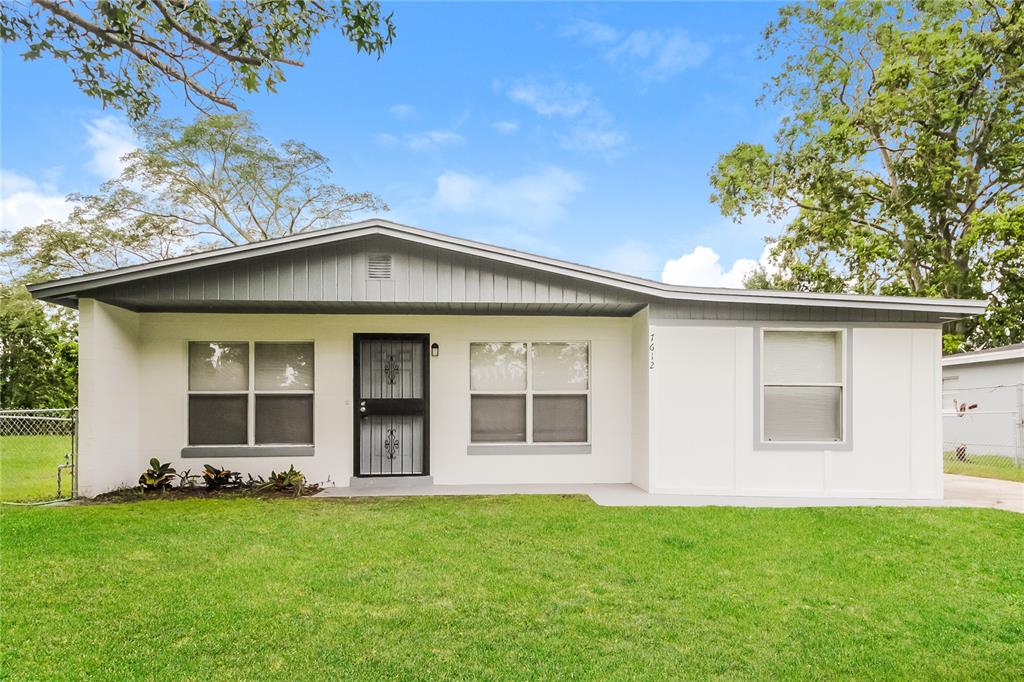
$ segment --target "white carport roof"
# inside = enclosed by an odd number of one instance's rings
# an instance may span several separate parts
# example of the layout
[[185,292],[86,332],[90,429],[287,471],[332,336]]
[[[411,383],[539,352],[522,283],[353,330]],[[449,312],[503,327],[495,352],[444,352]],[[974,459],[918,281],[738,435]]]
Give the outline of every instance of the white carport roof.
[[1000,361],[1018,359],[1024,359],[1024,343],[1017,344],[945,356],[942,359],[942,366],[952,366]]

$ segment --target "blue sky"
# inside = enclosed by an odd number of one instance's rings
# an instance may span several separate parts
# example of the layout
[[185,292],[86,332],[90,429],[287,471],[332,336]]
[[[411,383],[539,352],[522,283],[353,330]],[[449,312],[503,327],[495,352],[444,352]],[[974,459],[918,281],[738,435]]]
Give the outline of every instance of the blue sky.
[[[780,112],[753,103],[778,63],[757,60],[761,32],[779,6],[765,3],[543,4],[384,4],[395,16],[398,38],[380,61],[357,54],[335,36],[322,36],[302,69],[291,69],[277,94],[244,97],[242,103],[272,141],[297,138],[329,156],[337,182],[353,190],[373,190],[391,204],[390,220],[678,283],[739,285],[740,276],[763,251],[763,237],[779,229],[756,219],[734,226],[709,201],[708,172],[718,156],[740,141],[769,142]],[[92,190],[117,171],[117,157],[132,146],[124,118],[78,92],[65,66],[51,61],[22,62],[17,44],[3,46],[1,148],[4,228],[66,211],[63,194]],[[172,93],[166,93],[161,116],[193,116]]]

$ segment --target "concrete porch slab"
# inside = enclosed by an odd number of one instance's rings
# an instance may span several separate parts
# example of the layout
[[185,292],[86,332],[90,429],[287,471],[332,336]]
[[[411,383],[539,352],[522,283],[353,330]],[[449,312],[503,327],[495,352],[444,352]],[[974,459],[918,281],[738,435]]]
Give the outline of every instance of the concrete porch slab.
[[344,498],[413,496],[562,495],[588,495],[597,504],[603,506],[669,506],[678,507],[727,506],[759,508],[834,507],[969,507],[994,508],[1024,513],[1024,484],[1005,481],[946,475],[946,498],[941,500],[783,497],[653,494],[629,484],[503,484],[481,485],[411,485],[400,483],[363,488],[332,487],[317,493],[316,498]]

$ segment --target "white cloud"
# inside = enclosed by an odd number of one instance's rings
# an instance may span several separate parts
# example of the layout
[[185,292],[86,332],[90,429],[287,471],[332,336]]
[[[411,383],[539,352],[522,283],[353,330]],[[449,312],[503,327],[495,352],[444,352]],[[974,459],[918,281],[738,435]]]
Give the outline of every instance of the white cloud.
[[555,221],[564,215],[566,205],[583,190],[583,179],[575,173],[556,167],[548,167],[535,174],[524,175],[503,180],[495,180],[482,176],[473,176],[450,171],[445,172],[437,178],[434,205],[444,210],[522,224],[542,226]]
[[537,81],[520,81],[508,90],[507,94],[511,100],[528,106],[540,115],[548,117],[557,116],[574,120],[573,126],[566,132],[559,135],[561,148],[609,157],[614,156],[629,139],[627,134],[614,128],[613,118],[602,108],[600,101],[590,96],[589,89],[579,84],[573,85],[558,81],[544,83]]
[[120,175],[123,165],[120,159],[137,148],[137,141],[131,128],[119,118],[112,116],[104,116],[82,123],[88,134],[86,144],[92,151],[92,157],[86,164],[87,169],[106,180]]
[[537,81],[519,81],[508,89],[507,94],[512,101],[529,107],[539,114],[546,117],[555,116],[570,118],[580,114],[593,104],[589,89],[579,84],[570,84],[560,81],[555,81],[544,83]]
[[652,80],[663,80],[684,70],[702,64],[708,57],[710,50],[707,44],[691,40],[686,31],[652,31],[638,30],[630,33],[626,38],[607,53],[607,57],[611,60],[631,59],[638,63],[641,75]]
[[628,134],[599,125],[581,124],[570,129],[569,133],[560,137],[561,146],[566,149],[591,153],[607,156],[613,156],[628,142]]
[[430,149],[435,149],[443,146],[455,144],[462,144],[466,141],[460,134],[450,131],[434,130],[408,135],[406,138],[407,143],[410,148],[418,151]]
[[[0,228],[7,230],[16,230],[26,226],[34,226],[48,219],[61,220],[69,215],[74,206],[65,200],[65,192],[58,189],[56,181],[61,174],[53,169],[41,171],[38,180],[6,169],[0,171]],[[137,141],[130,127],[120,118],[108,115],[81,122],[86,134],[85,146],[91,151],[91,155],[84,165],[85,169],[105,181],[119,175],[123,166],[121,158],[137,148]]]
[[589,20],[579,20],[562,27],[558,34],[563,37],[578,38],[581,43],[591,45],[605,45],[617,42],[622,37],[618,30],[606,24]]
[[396,120],[403,121],[410,120],[416,117],[416,112],[413,106],[406,104],[398,104],[390,107],[389,111]]
[[60,220],[66,218],[73,207],[53,185],[48,183],[40,183],[11,171],[0,169],[0,229],[14,231],[26,226],[34,226],[47,219]]
[[692,251],[665,263],[661,277],[662,281],[670,284],[700,286],[742,288],[744,278],[752,272],[758,265],[769,266],[768,258],[770,247],[766,246],[758,260],[745,258],[737,259],[727,271],[723,266],[718,253],[706,246],[698,246]]
[[664,80],[680,72],[704,63],[710,55],[710,48],[708,44],[691,38],[686,31],[679,29],[658,29],[623,32],[611,26],[597,22],[582,20],[570,24],[562,28],[558,33],[564,37],[576,38],[581,44],[600,47],[609,62],[632,65],[642,77],[652,80]]
[[517,133],[520,126],[517,120],[507,120],[505,121],[497,121],[493,123],[491,127],[500,134],[505,135],[511,135]]

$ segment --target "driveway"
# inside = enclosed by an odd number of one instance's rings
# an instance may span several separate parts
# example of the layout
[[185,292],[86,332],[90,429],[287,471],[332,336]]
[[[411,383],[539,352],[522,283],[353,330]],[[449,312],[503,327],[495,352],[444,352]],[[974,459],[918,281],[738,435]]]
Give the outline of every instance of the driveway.
[[1024,483],[959,475],[947,474],[944,476],[945,500],[964,506],[989,507],[1024,513]]

